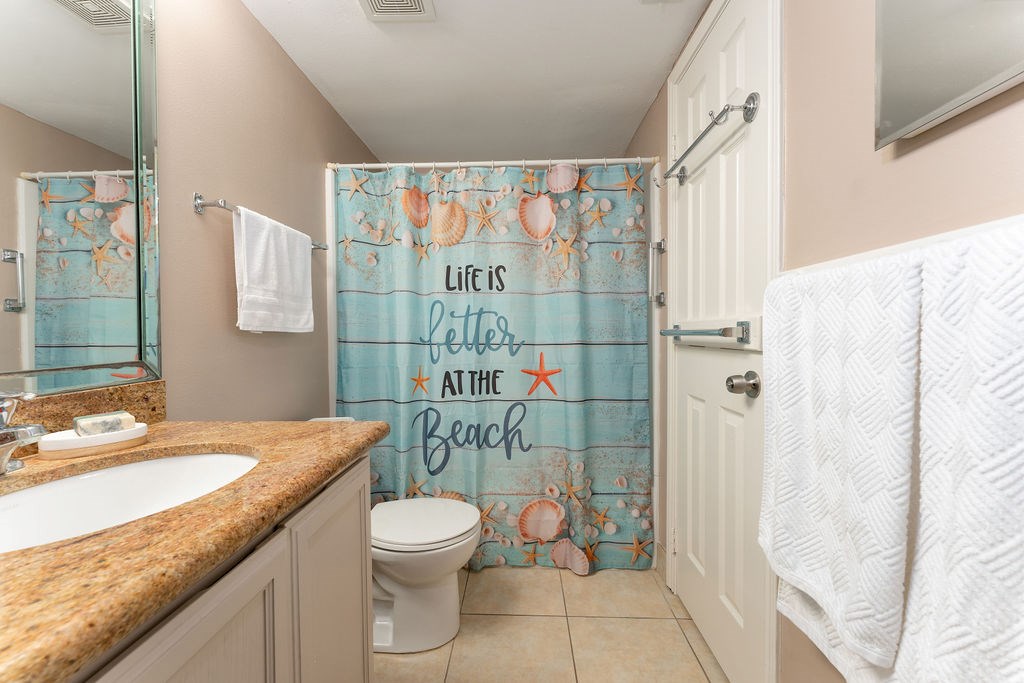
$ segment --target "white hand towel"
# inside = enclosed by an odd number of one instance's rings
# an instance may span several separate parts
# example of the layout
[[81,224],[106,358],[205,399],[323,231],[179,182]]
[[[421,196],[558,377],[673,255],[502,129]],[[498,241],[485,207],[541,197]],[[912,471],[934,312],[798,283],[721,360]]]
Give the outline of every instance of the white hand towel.
[[[785,275],[770,283],[765,296],[764,321],[765,420],[766,452],[759,540],[775,573],[783,580],[778,608],[808,634],[844,674],[863,661],[891,667],[899,644],[902,626],[920,313],[920,255],[890,257],[811,273]],[[785,597],[794,592],[807,598],[815,609],[810,615],[792,610]]]
[[243,207],[238,207],[233,222],[235,265],[238,305],[238,326],[241,330],[256,332],[310,332],[314,329],[312,303],[311,262],[311,238],[307,235]]

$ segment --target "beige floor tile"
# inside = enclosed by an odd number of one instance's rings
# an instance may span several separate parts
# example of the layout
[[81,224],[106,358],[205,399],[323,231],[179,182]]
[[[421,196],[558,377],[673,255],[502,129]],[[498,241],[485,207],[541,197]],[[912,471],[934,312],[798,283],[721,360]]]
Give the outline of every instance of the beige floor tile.
[[678,621],[685,635],[711,683],[729,683],[728,679],[700,632],[691,620],[686,619]]
[[675,619],[654,619],[569,617],[569,627],[578,682],[627,683],[641,682],[706,683],[707,678]]
[[678,619],[690,619],[690,615],[677,595],[675,594],[665,585],[660,576],[658,576],[655,581],[659,587],[673,614]]
[[478,683],[482,681],[574,681],[573,659],[566,619],[562,617],[487,615],[463,615],[460,633],[455,642],[446,679],[447,683]]
[[565,614],[565,610],[561,587],[560,571],[552,568],[528,568],[498,567],[470,573],[462,607],[463,614],[503,614],[552,616]]
[[650,570],[640,571],[607,569],[582,578],[565,569],[561,574],[567,614],[571,616],[672,618],[673,614],[659,588],[656,573]]
[[454,640],[438,648],[420,653],[399,654],[374,653],[374,680],[378,683],[440,683],[444,681]]

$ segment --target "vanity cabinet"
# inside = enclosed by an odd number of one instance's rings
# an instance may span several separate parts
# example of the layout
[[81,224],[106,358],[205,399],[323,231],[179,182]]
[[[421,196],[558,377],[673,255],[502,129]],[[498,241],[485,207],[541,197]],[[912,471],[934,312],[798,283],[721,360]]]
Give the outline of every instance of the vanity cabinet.
[[369,522],[369,461],[363,457],[300,509],[293,513],[270,537],[210,587],[199,594],[149,632],[91,680],[102,683],[183,681],[215,683],[369,681],[372,677],[372,619]]

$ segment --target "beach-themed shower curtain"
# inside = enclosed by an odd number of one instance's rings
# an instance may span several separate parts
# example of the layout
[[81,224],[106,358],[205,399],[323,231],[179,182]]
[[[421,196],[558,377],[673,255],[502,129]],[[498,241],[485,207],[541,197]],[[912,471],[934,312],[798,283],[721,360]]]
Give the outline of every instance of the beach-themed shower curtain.
[[554,565],[582,574],[605,568],[649,568],[653,554],[652,471],[648,409],[647,197],[641,165],[614,165],[583,168],[561,163],[548,169],[477,167],[418,173],[405,166],[378,173],[341,169],[336,172],[338,263],[338,415],[390,422],[391,435],[370,452],[374,501],[429,495],[467,501],[479,507],[483,524],[482,540],[470,563],[474,569],[494,565]]
[[[138,361],[139,308],[138,290],[135,180],[99,175],[94,177],[45,178],[38,181],[39,219],[36,248],[35,347],[36,368],[43,368]],[[52,378],[43,375],[37,379],[40,389],[47,389],[49,381],[59,382],[61,387],[76,383],[110,382],[110,377],[129,379],[142,372],[134,368],[83,371],[74,378],[66,374]],[[143,193],[143,239],[151,259],[156,259],[150,193]],[[155,298],[155,284],[149,284],[146,291]]]

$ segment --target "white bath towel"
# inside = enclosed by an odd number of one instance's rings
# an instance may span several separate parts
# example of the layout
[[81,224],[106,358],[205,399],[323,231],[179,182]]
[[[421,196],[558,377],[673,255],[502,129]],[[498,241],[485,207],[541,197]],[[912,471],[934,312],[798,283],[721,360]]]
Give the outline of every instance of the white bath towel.
[[234,247],[238,310],[237,326],[242,330],[256,332],[312,332],[314,327],[312,303],[311,266],[311,238],[307,235],[243,207],[239,207],[234,217]]
[[[765,295],[764,322],[765,417],[766,455],[759,539],[773,569],[785,583],[780,598],[795,590],[818,608],[812,620],[792,611],[783,599],[777,606],[820,645],[842,672],[864,661],[883,667],[892,665],[900,640],[904,600],[904,581],[914,428],[921,276],[919,254],[890,257],[809,273],[785,275],[770,284]],[[828,638],[842,642],[843,649],[828,651]],[[853,653],[854,662],[842,661],[847,653]]]

